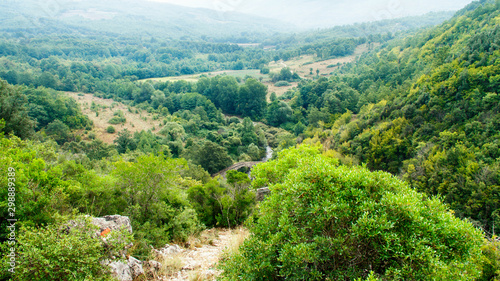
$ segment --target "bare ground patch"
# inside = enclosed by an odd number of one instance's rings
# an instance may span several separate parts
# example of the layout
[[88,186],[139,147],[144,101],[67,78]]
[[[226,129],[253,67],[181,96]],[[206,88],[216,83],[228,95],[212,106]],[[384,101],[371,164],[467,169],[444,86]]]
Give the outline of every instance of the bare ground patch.
[[268,86],[268,101],[270,101],[270,96],[274,91],[278,97],[281,96],[294,87],[296,87],[298,86],[298,82],[289,83],[291,84],[291,86],[287,86],[279,87],[274,86],[274,83],[268,82],[263,83],[267,86]]
[[[96,97],[91,94],[85,94],[70,92],[66,92],[67,95],[74,98],[81,107],[83,114],[87,115],[94,124],[94,131],[97,138],[109,144],[112,144],[114,139],[117,137],[117,132],[126,129],[133,133],[145,130],[150,130],[154,132],[159,131],[161,124],[161,120],[153,120],[153,116],[145,111],[137,109],[137,114],[134,107],[130,113],[127,106],[122,103],[109,99],[104,99]],[[123,111],[126,123],[114,125],[107,122],[114,116],[114,112],[119,110]],[[93,102],[101,107],[98,112],[98,114],[90,109]],[[106,132],[106,128],[110,126],[115,127],[116,133],[112,134]]]
[[[353,55],[332,59],[320,61],[315,61],[318,59],[313,55],[306,55],[287,61],[272,62],[269,66],[272,72],[278,72],[285,67],[289,67],[292,71],[297,73],[300,77],[305,78],[311,79],[317,77],[317,70],[319,70],[319,76],[328,77],[333,71],[333,70],[347,63],[352,62],[360,55],[368,51],[369,49],[367,44],[364,44],[357,47]],[[312,69],[312,75],[311,72],[311,67]]]

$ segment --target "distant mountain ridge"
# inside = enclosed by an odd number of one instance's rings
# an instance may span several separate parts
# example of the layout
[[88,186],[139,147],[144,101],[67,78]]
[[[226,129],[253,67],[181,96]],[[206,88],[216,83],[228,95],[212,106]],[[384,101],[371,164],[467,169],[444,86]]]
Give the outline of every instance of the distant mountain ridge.
[[13,0],[7,0],[0,2],[0,21],[1,25],[0,30],[11,30],[16,29],[21,31],[42,32],[48,28],[52,28],[65,26],[85,28],[100,32],[109,32],[117,34],[138,35],[145,35],[174,38],[207,36],[216,37],[223,37],[234,33],[267,35],[291,30],[291,25],[275,20],[251,16],[235,12],[220,12],[213,10],[201,8],[191,8],[164,3],[141,1],[120,1],[116,0],[100,1],[93,0],[87,1],[52,1],[48,3],[32,0],[21,1]]

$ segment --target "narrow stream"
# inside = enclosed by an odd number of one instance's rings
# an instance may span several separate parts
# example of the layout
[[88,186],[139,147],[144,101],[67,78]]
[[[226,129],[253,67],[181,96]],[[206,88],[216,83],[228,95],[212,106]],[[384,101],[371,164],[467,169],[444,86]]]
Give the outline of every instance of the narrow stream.
[[271,147],[269,146],[267,146],[266,149],[266,156],[260,161],[265,162],[266,162],[270,160],[271,159],[273,155],[273,151]]

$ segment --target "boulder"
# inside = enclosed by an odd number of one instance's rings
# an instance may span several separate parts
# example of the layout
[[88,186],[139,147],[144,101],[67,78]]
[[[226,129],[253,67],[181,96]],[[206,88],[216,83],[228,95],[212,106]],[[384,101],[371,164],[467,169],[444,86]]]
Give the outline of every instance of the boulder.
[[144,274],[143,265],[142,267],[142,262],[137,259],[133,257],[129,257],[127,262],[121,261],[114,261],[107,264],[111,269],[112,275],[117,279],[121,281],[131,281],[139,276]]
[[133,279],[134,279],[141,275],[144,275],[144,271],[143,269],[142,262],[139,260],[131,256],[128,259],[128,266],[129,266],[132,278]]
[[121,261],[114,261],[110,263],[107,265],[111,268],[112,274],[117,280],[124,281],[133,281],[131,270],[130,266],[126,263]]
[[161,263],[154,260],[152,260],[144,262],[144,265],[147,271],[149,276],[155,276],[155,274],[161,270],[162,265]]
[[181,252],[182,250],[179,246],[175,244],[173,245],[166,244],[163,248],[159,249],[152,249],[153,254],[158,257],[163,259],[171,255]]
[[268,187],[264,187],[256,190],[256,200],[258,201],[262,201],[264,200],[266,196],[270,194],[270,191]]
[[94,224],[99,227],[100,232],[98,233],[102,235],[114,230],[120,230],[122,227],[129,231],[129,233],[132,233],[132,229],[131,222],[129,218],[125,216],[115,215],[110,215],[106,216],[97,218],[93,218],[93,224]]

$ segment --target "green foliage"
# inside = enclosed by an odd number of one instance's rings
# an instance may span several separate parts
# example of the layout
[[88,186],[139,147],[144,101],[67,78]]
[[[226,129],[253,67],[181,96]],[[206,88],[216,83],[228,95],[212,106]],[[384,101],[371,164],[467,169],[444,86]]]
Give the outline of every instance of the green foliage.
[[106,132],[110,134],[114,134],[116,131],[116,130],[113,126],[109,126],[106,128]]
[[214,179],[203,186],[193,186],[188,191],[189,198],[197,212],[200,219],[207,227],[236,227],[245,221],[252,211],[255,204],[255,194],[249,190],[250,180],[247,174],[234,171],[227,171],[227,184],[222,183]]
[[[5,172],[10,167],[15,169],[16,219],[18,219],[20,224],[35,226],[54,222],[54,214],[69,215],[72,210],[71,206],[75,197],[82,196],[82,191],[78,182],[70,181],[67,177],[63,177],[63,167],[53,164],[57,158],[56,149],[53,143],[36,144],[30,141],[23,141],[16,137],[8,139],[4,137],[0,137],[0,169]],[[5,188],[0,191],[0,206],[8,206],[8,190]],[[7,221],[3,220],[0,224],[0,241],[5,241],[7,230]],[[8,208],[0,208],[0,216],[4,218],[8,218]],[[6,176],[1,176],[0,183],[3,186],[8,186]]]
[[276,88],[277,87],[281,87],[290,86],[291,84],[289,82],[285,81],[279,81],[275,83]]
[[[293,98],[290,104],[294,113],[292,122],[297,123],[306,116],[310,126],[303,135],[313,142],[318,141],[359,163],[366,163],[369,169],[388,171],[405,179],[419,191],[432,195],[440,195],[452,208],[457,216],[471,218],[491,234],[497,219],[492,215],[499,207],[498,195],[500,186],[499,149],[500,110],[498,96],[500,70],[498,64],[500,29],[497,24],[500,12],[491,1],[480,1],[469,5],[449,21],[439,26],[405,38],[391,41],[381,48],[362,56],[356,63],[348,64],[335,72],[333,77],[299,84],[299,96]],[[351,118],[345,120],[338,115],[352,112]]]
[[249,117],[253,119],[259,119],[264,116],[267,104],[266,98],[267,94],[267,87],[263,84],[252,78],[246,80],[244,85],[239,88],[238,97],[239,99],[236,112],[237,114],[241,114],[244,117]]
[[113,117],[107,122],[114,125],[121,124],[125,123],[126,122],[126,118],[122,116],[115,116]]
[[254,187],[269,186],[272,194],[261,204],[255,221],[250,223],[251,236],[246,240],[237,252],[222,262],[224,280],[275,280],[279,279],[296,280],[336,280],[366,278],[370,271],[382,279],[399,280],[467,280],[479,277],[481,273],[481,246],[483,242],[483,234],[468,222],[457,219],[439,199],[428,197],[411,189],[408,185],[386,173],[369,171],[363,167],[352,167],[338,166],[338,161],[321,155],[318,148],[303,146],[296,149],[290,149],[280,153],[277,160],[257,166],[252,173],[255,178]]
[[279,81],[290,82],[300,80],[300,78],[297,73],[292,73],[292,71],[287,67],[283,68],[282,68],[279,73],[270,73],[271,80],[275,83]]
[[27,108],[27,98],[21,92],[19,88],[10,85],[5,81],[0,79],[0,120],[5,120],[5,126],[1,128],[1,132],[8,134],[12,133],[22,138],[30,137],[34,132],[34,128],[35,124],[31,118],[29,118]]
[[163,156],[146,155],[138,157],[135,164],[121,160],[113,165],[117,168],[112,172],[117,179],[117,190],[127,202],[119,210],[131,218],[136,239],[142,240],[137,251],[139,255],[147,255],[149,251],[147,244],[157,247],[163,246],[172,239],[182,241],[186,239],[192,234],[199,230],[199,225],[196,214],[189,204],[182,190],[178,187],[180,179],[179,172],[187,167],[185,160],[167,158]]
[[132,137],[130,133],[127,129],[121,130],[123,131],[118,132],[118,137],[113,141],[116,146],[117,150],[119,153],[123,153],[127,152],[127,150],[131,151],[136,149],[137,145]]
[[206,141],[201,145],[197,144],[189,147],[184,155],[185,158],[192,160],[196,164],[202,166],[205,170],[211,174],[214,174],[233,164],[233,162],[231,158],[228,154],[226,149],[215,143],[210,141]]
[[292,110],[288,104],[284,102],[276,100],[275,99],[268,107],[267,113],[266,116],[267,121],[271,126],[275,126],[277,127],[290,121],[291,121],[292,114]]
[[500,242],[495,239],[498,238],[494,236],[495,240],[490,240],[485,243],[482,247],[482,251],[484,256],[483,261],[483,269],[482,276],[478,280],[484,281],[491,280],[495,281],[500,280],[500,253],[499,244]]
[[17,243],[18,243],[17,268],[12,280],[111,280],[109,270],[99,263],[105,259],[117,254],[119,250],[123,249],[130,241],[125,232],[113,232],[108,235],[106,243],[96,235],[97,227],[91,224],[91,219],[80,217],[73,221],[76,226],[68,228],[68,223],[58,223],[39,228],[27,227],[21,228]]
[[47,125],[47,127],[45,131],[47,135],[52,137],[58,144],[62,144],[68,141],[70,137],[70,130],[68,126],[61,121],[59,120],[55,120]]

